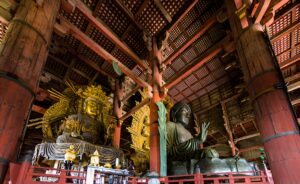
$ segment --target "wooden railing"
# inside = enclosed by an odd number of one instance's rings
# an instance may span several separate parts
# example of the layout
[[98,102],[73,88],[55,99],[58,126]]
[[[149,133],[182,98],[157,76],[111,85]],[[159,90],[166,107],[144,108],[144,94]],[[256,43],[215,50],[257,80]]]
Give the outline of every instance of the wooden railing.
[[[182,175],[170,176],[162,177],[158,178],[161,183],[168,184],[179,184],[190,183],[192,182],[196,184],[219,184],[223,183],[232,184],[236,183],[243,184],[273,184],[272,176],[271,175],[270,171],[264,172],[266,171],[261,171],[257,172],[248,172],[232,173],[234,172],[228,173],[210,173],[204,174]],[[148,183],[149,179],[149,178],[130,177],[129,179],[129,183],[132,184],[144,184]]]
[[[78,171],[70,170],[60,170],[52,168],[31,166],[24,180],[23,179],[24,183],[29,184],[64,184],[69,183],[86,184],[86,182],[87,172]],[[122,184],[127,181],[127,176],[123,174],[117,174],[113,172],[109,171],[100,171],[95,170],[94,179],[94,183],[101,184],[107,183]]]
[[[237,183],[242,184],[274,184],[272,178],[270,171],[259,171],[257,172],[246,172],[232,173],[234,172],[226,173],[209,173],[203,174],[183,175],[169,176],[157,178],[161,183],[166,184],[182,184],[186,183],[205,184],[220,184],[224,183],[231,184]],[[30,166],[28,172],[26,172],[26,176],[17,183],[36,184],[50,184],[50,182],[54,184],[62,184],[71,183],[86,184],[86,172],[76,171],[60,170],[46,167],[42,167]],[[127,183],[123,175],[119,175],[108,173],[102,172],[95,172],[94,182],[98,184],[103,183],[109,183],[120,184]],[[128,182],[130,184],[145,184],[152,178],[129,177]]]

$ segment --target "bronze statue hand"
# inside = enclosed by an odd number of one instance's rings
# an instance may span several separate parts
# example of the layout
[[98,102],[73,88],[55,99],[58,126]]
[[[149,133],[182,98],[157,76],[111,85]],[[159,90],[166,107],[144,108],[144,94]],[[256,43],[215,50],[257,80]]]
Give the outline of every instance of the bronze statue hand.
[[199,138],[200,136],[200,141],[201,143],[205,142],[205,141],[207,137],[208,132],[208,128],[210,124],[210,122],[206,123],[205,121],[203,124],[202,122],[201,130],[201,134],[198,135],[200,135]]

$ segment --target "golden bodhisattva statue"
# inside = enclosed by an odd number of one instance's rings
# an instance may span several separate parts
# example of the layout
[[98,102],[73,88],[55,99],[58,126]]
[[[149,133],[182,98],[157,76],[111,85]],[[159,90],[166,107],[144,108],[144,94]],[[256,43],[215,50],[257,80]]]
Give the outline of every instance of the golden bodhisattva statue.
[[111,110],[111,104],[109,103],[109,99],[102,90],[101,86],[81,86],[77,87],[70,83],[68,83],[69,88],[68,88],[62,93],[55,90],[50,91],[50,94],[55,97],[59,98],[59,101],[48,109],[42,119],[37,119],[38,122],[30,124],[29,126],[37,126],[36,128],[41,127],[43,130],[44,142],[70,143],[79,143],[86,142],[99,145],[109,144],[111,135],[106,135],[109,131],[105,130],[109,127],[113,127],[109,125],[115,121],[109,114]]
[[[47,110],[42,118],[32,120],[28,127],[42,128],[43,132],[43,142],[45,143],[40,144],[36,150],[44,150],[42,151],[35,152],[33,160],[38,161],[38,157],[41,156],[49,160],[63,160],[74,163],[69,159],[60,157],[66,150],[69,156],[74,148],[69,148],[70,144],[74,145],[79,152],[78,159],[82,167],[82,162],[89,159],[88,157],[93,154],[97,149],[101,156],[98,160],[103,164],[107,162],[114,163],[116,158],[122,158],[122,151],[107,146],[110,146],[112,142],[111,140],[114,132],[113,128],[116,121],[112,115],[111,102],[109,98],[102,90],[101,86],[96,86],[92,85],[86,86],[75,86],[71,83],[66,83],[69,87],[61,93],[55,90],[49,91],[52,96],[58,98],[59,102],[56,103]],[[98,163],[93,163],[96,167]],[[69,164],[66,168],[70,168]]]

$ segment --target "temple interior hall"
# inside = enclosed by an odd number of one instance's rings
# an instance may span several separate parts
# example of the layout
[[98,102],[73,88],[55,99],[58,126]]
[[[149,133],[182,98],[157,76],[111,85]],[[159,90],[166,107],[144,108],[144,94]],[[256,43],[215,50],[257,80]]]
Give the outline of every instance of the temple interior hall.
[[86,184],[188,183],[205,184],[232,184],[237,183],[252,184],[300,184],[300,41],[300,0],[0,0],[0,184],[63,184],[67,183]]

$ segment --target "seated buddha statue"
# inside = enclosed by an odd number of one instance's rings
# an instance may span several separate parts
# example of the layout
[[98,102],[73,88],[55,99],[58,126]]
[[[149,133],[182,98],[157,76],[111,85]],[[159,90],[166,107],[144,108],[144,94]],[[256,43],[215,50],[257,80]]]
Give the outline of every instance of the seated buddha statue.
[[200,146],[206,139],[207,133],[207,129],[210,123],[203,123],[201,133],[195,138],[189,130],[191,110],[188,104],[179,102],[172,107],[170,114],[170,121],[172,122],[167,123],[167,144],[168,166],[168,173],[172,175],[181,174],[189,174],[193,173],[195,164],[196,164],[198,157],[199,159],[201,154],[200,151]]

